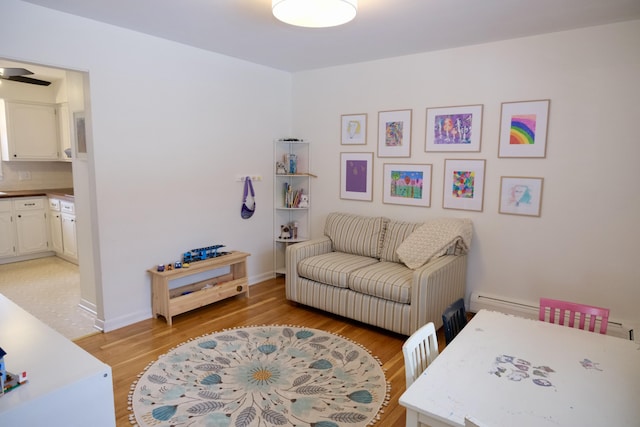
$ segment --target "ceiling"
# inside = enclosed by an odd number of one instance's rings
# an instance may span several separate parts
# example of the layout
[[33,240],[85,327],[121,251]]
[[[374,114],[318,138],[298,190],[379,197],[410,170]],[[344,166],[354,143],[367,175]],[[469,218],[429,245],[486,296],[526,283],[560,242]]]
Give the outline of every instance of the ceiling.
[[321,29],[307,29],[285,25],[271,15],[271,0],[24,0],[30,3],[88,18],[286,71],[294,72],[502,40],[635,19],[640,19],[640,0],[359,0],[358,14],[353,21],[343,26]]

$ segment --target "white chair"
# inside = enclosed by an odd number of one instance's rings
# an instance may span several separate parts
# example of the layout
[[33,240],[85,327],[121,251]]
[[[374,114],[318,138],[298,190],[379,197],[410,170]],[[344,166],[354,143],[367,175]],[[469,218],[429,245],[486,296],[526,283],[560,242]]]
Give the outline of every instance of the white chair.
[[413,333],[405,342],[402,347],[405,365],[406,383],[407,389],[439,354],[437,337],[435,327],[433,322],[429,322]]

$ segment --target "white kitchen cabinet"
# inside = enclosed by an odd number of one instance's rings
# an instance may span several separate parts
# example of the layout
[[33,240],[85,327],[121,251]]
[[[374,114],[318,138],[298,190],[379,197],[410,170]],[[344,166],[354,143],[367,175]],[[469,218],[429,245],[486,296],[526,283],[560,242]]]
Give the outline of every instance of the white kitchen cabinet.
[[76,264],[78,263],[77,239],[75,208],[75,203],[70,201],[53,198],[49,198],[49,220],[51,240],[51,246],[58,256]]
[[12,203],[10,200],[0,200],[0,258],[15,256],[15,226],[13,222]]
[[62,219],[61,222],[62,228],[63,250],[64,255],[69,258],[77,262],[77,244],[75,215],[71,215],[63,213],[61,215]]
[[62,220],[62,215],[60,211],[60,200],[49,198],[49,224],[51,248],[57,254],[63,254]]
[[0,141],[3,161],[57,161],[59,157],[59,127],[55,104],[0,100]]
[[17,254],[22,255],[47,251],[48,249],[48,232],[46,216],[44,205],[44,198],[39,197],[37,198],[19,198],[14,200],[14,209],[16,220]]
[[47,216],[44,197],[19,197],[0,200],[0,263],[12,262],[51,255],[48,240],[49,234]]
[[72,162],[71,149],[71,124],[69,107],[67,103],[62,103],[57,105],[58,132],[59,134],[59,161]]

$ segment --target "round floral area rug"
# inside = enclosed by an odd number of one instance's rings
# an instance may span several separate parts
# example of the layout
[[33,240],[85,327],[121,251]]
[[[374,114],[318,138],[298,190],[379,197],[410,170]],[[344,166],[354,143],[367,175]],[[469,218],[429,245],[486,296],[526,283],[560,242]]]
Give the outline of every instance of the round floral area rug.
[[388,403],[389,389],[380,362],[363,347],[352,341],[324,331],[303,327],[270,325],[245,327],[219,332],[197,338],[178,346],[148,366],[132,388],[129,398],[132,424],[146,427],[157,426],[193,426],[224,427],[262,426],[359,427],[375,423],[382,406]]

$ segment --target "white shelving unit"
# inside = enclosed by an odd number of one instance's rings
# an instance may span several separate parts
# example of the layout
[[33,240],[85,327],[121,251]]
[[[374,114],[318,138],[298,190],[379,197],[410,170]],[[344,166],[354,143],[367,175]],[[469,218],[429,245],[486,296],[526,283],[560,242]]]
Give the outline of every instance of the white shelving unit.
[[[288,245],[308,240],[310,235],[310,222],[311,202],[305,207],[299,207],[300,194],[304,194],[311,198],[311,178],[315,176],[310,173],[310,146],[309,141],[298,139],[282,139],[274,141],[274,225],[273,229],[274,235],[274,270],[276,274],[285,274],[285,253]],[[292,226],[297,225],[297,233],[292,235],[288,238],[283,238],[281,234],[281,226]],[[285,163],[290,156],[295,156],[296,164],[295,169]],[[284,163],[285,171],[278,171],[277,162]],[[290,188],[289,193],[285,188]]]

